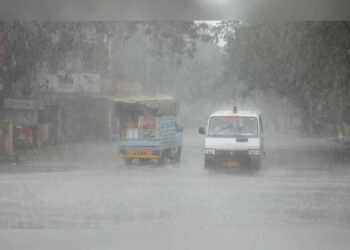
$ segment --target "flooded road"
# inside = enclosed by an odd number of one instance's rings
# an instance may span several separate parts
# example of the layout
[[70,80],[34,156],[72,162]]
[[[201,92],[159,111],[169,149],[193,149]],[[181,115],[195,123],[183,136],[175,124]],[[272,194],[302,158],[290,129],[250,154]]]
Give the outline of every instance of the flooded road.
[[126,166],[118,157],[117,144],[100,142],[93,145],[88,144],[61,146],[57,149],[58,153],[29,158],[21,164],[2,166],[0,170],[0,228],[6,229],[13,228],[30,229],[35,228],[66,229],[104,228],[135,229],[133,228],[190,230],[203,229],[280,229],[309,229],[350,228],[350,162],[347,151],[332,144],[326,139],[303,139],[295,135],[266,135],[266,157],[263,167],[256,171],[235,170],[231,171],[206,171],[203,166],[203,137],[197,135],[195,130],[187,130],[185,134],[183,157],[180,164],[168,163],[163,167],[156,164]]

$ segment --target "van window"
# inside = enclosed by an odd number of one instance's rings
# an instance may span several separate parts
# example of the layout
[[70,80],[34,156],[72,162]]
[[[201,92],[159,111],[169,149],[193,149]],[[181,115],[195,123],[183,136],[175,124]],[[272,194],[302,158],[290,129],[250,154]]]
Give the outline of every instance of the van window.
[[228,117],[211,117],[208,130],[208,135],[206,136],[213,137],[258,137],[258,121],[256,117],[235,117],[232,116]]

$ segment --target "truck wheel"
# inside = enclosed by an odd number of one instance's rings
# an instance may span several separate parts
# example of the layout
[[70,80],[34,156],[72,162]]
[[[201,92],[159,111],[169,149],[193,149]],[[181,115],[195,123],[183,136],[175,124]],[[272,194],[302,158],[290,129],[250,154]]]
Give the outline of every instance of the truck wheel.
[[161,154],[160,159],[159,157],[158,164],[160,165],[164,165],[167,157],[168,157],[167,151],[163,151]]
[[181,148],[179,147],[174,159],[175,159],[175,160],[177,163],[181,161]]
[[148,163],[149,163],[150,159],[144,158],[139,160],[142,161],[140,162],[144,165]]
[[126,159],[124,159],[125,164],[127,165],[131,165],[132,161],[132,159],[128,158]]

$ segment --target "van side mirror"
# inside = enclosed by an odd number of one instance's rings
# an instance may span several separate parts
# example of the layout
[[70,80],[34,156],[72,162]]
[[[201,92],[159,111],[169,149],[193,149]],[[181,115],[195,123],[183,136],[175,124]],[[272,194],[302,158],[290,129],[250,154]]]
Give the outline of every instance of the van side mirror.
[[199,134],[205,134],[205,129],[202,127],[200,127],[199,130]]

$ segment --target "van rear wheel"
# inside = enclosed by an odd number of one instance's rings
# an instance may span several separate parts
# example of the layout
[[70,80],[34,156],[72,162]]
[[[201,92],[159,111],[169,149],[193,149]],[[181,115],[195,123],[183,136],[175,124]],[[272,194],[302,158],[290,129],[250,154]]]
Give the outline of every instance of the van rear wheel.
[[262,166],[262,159],[259,159],[259,160],[251,162],[250,162],[249,166],[253,169],[260,169]]
[[258,169],[262,168],[263,162],[262,164],[262,159],[261,159],[257,162],[256,167],[256,169]]
[[208,169],[212,167],[212,161],[211,163],[208,159],[204,159],[204,166],[207,170]]

